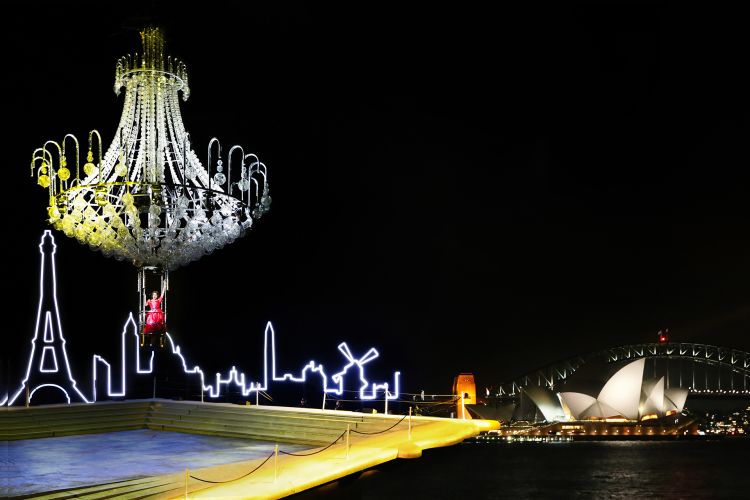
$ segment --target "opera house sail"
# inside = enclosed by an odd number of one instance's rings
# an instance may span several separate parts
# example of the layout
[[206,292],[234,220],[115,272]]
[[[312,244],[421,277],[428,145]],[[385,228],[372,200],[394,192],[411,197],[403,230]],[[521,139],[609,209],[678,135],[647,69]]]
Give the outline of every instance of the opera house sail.
[[580,392],[562,392],[554,393],[548,389],[534,386],[524,387],[524,393],[537,407],[546,421],[623,419],[630,421],[640,421],[659,418],[677,413],[682,412],[688,395],[688,390],[680,388],[665,388],[665,377],[644,379],[645,359],[640,359],[627,364],[618,370],[606,381],[596,396]]

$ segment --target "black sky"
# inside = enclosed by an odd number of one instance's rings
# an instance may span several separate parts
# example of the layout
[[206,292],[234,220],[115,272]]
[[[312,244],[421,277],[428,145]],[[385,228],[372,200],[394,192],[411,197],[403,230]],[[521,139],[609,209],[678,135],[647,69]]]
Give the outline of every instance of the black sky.
[[[5,19],[5,183],[14,190],[5,196],[7,233],[5,287],[14,297],[6,303],[3,349],[13,372],[22,366],[32,330],[37,292],[37,242],[44,225],[46,194],[27,176],[31,152],[45,141],[98,128],[109,144],[123,104],[112,92],[115,59],[139,48],[138,28],[150,20],[166,28],[169,53],[187,61],[193,95],[182,107],[186,125],[201,158],[211,136],[258,153],[271,170],[272,210],[243,240],[173,273],[168,323],[192,361],[215,371],[235,363],[252,374],[260,357],[263,323],[273,320],[285,369],[296,369],[312,357],[339,364],[335,344],[347,339],[358,352],[375,345],[383,353],[373,371],[402,370],[407,389],[445,391],[458,371],[473,371],[484,387],[557,359],[613,345],[653,341],[657,330],[668,326],[674,338],[750,350],[749,238],[749,117],[747,59],[750,38],[741,12],[714,6],[656,2],[568,2],[486,6],[456,3],[449,8],[376,3],[355,6],[208,2],[194,8],[186,3],[152,2],[129,12],[100,3],[25,7]],[[137,302],[134,268],[95,253],[58,233],[60,299],[69,351],[86,380],[92,352],[114,353],[116,333]]]

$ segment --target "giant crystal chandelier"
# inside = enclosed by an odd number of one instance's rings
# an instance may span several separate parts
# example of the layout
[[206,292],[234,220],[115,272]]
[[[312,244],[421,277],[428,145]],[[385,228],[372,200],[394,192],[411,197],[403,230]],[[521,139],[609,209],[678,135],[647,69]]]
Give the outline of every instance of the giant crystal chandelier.
[[142,32],[143,54],[123,57],[117,62],[114,89],[117,95],[125,88],[123,111],[116,135],[102,158],[102,138],[95,129],[89,133],[86,160],[81,170],[79,141],[68,133],[61,142],[49,141],[33,153],[31,168],[40,186],[49,190],[49,222],[57,229],[107,256],[130,261],[139,267],[150,266],[171,270],[202,257],[242,236],[270,207],[267,169],[254,154],[246,154],[240,146],[234,146],[227,152],[225,165],[220,142],[214,137],[209,143],[205,168],[193,150],[180,114],[179,92],[186,101],[190,92],[186,67],[181,61],[164,55],[164,36],[158,28],[147,28]]

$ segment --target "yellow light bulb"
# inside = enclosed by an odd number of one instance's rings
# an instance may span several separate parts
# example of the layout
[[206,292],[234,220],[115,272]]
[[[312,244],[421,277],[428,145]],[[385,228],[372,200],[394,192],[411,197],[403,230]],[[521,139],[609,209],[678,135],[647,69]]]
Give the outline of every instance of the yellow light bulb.
[[101,237],[98,233],[94,232],[95,233],[91,233],[88,239],[89,246],[90,245],[94,247],[98,247],[101,243]]
[[97,172],[97,168],[93,163],[89,162],[84,165],[84,171],[86,175],[92,175]]
[[105,190],[101,190],[97,189],[97,193],[95,195],[95,199],[96,203],[100,206],[103,206],[108,205],[109,201],[108,202],[108,197],[106,189]]
[[70,177],[70,173],[69,169],[65,167],[61,167],[58,171],[57,174],[59,178],[63,181],[67,181]]
[[50,222],[54,222],[58,220],[60,217],[60,213],[57,207],[55,206],[51,206],[49,207],[48,208],[48,214],[50,218]]
[[86,242],[87,237],[88,233],[84,224],[79,224],[75,230],[75,235],[78,240],[82,242]]
[[122,163],[118,163],[115,168],[115,174],[121,177],[125,177],[127,174],[127,169],[126,165]]
[[74,225],[73,225],[71,220],[64,216],[61,220],[61,226],[66,235],[71,236],[72,233],[74,229]]
[[50,181],[49,176],[45,175],[40,175],[38,179],[38,185],[39,185],[44,188],[48,188],[50,184]]

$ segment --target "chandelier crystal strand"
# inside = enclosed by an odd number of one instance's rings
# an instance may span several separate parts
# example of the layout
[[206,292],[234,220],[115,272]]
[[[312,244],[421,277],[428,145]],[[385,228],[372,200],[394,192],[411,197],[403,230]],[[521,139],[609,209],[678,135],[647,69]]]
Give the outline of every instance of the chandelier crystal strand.
[[[270,200],[267,167],[252,153],[246,154],[240,146],[231,147],[226,157],[222,157],[222,147],[215,137],[209,142],[206,168],[191,147],[190,138],[184,127],[179,106],[179,94],[186,101],[190,93],[187,71],[184,62],[164,55],[164,36],[158,28],[148,28],[141,32],[143,53],[123,56],[116,62],[114,90],[118,96],[124,89],[123,111],[114,139],[103,155],[101,136],[95,130],[89,133],[88,141],[81,143],[69,133],[61,142],[49,141],[32,154],[31,170],[39,185],[49,191],[48,221],[57,229],[107,256],[133,262],[137,267],[150,266],[171,270],[198,259],[234,241],[251,228],[253,218],[258,219],[270,209]],[[81,154],[86,159],[81,169]]]

